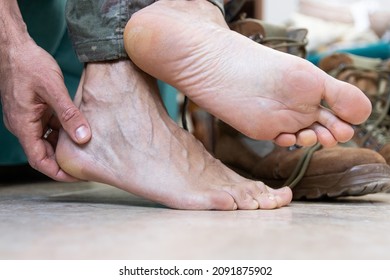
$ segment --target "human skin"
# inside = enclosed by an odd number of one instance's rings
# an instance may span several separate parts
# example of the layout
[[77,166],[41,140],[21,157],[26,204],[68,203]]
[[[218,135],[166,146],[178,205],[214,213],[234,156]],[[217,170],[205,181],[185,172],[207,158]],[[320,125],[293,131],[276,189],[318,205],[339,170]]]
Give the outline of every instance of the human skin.
[[292,191],[287,187],[276,190],[270,188],[258,181],[252,181],[238,175],[209,154],[201,143],[188,132],[179,127],[168,115],[159,95],[156,80],[138,69],[128,60],[100,63],[87,63],[75,100],[76,104],[88,119],[93,131],[93,138],[87,144],[80,146],[73,143],[65,133],[61,132],[56,153],[58,162],[66,172],[80,179],[108,184],[172,208],[198,210],[273,209],[287,205],[292,200]]
[[[339,142],[345,142],[351,139],[354,133],[351,124],[359,124],[367,119],[371,111],[371,105],[367,97],[355,86],[335,79],[304,59],[274,50],[259,44],[235,32],[229,30],[218,8],[204,0],[184,1],[171,1],[161,0],[135,13],[129,21],[124,32],[125,47],[130,58],[140,68],[151,75],[172,85],[201,107],[251,138],[275,141],[278,145],[287,146],[294,145],[309,146],[319,142],[325,146],[332,146]],[[320,105],[324,100],[328,104],[328,109]]]
[[[74,181],[79,180],[62,171],[55,159],[55,148],[60,127],[64,128],[74,142],[82,145],[91,139],[91,131],[88,122],[72,101],[65,86],[63,76],[59,66],[51,55],[37,45],[29,35],[16,1],[0,1],[0,4],[0,56],[0,90],[5,126],[17,137],[23,148],[30,164],[34,168],[52,178],[59,181]],[[54,130],[46,139],[42,137],[49,128]]]

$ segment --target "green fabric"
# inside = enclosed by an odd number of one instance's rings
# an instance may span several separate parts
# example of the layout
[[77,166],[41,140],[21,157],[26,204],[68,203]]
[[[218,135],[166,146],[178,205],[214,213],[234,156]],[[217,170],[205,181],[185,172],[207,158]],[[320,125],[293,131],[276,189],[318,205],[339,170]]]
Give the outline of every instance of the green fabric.
[[[78,60],[73,49],[67,33],[64,12],[66,0],[39,0],[31,1],[29,0],[19,1],[20,9],[30,34],[37,44],[49,52],[57,61],[62,69],[66,85],[72,97],[75,94],[82,71],[82,65]],[[17,139],[5,128],[2,117],[2,112],[0,107],[1,118],[0,129],[0,165],[14,165],[26,163],[27,159],[24,152]]]

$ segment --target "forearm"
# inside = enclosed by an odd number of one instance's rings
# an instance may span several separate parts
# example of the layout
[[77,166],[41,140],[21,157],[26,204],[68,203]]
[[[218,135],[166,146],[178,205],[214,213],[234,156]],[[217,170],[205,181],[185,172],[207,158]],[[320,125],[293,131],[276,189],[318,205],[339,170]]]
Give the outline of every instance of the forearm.
[[2,0],[0,3],[0,53],[3,52],[8,51],[10,47],[20,45],[25,43],[27,39],[31,39],[27,31],[27,27],[23,20],[18,4],[16,0]]

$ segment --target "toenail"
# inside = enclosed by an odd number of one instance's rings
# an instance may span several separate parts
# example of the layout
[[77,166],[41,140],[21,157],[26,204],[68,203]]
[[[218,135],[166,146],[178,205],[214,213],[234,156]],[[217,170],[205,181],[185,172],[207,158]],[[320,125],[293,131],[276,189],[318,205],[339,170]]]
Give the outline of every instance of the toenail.
[[88,134],[88,130],[86,126],[84,125],[83,125],[78,128],[77,128],[76,132],[76,136],[77,140],[81,140],[80,141],[86,138]]

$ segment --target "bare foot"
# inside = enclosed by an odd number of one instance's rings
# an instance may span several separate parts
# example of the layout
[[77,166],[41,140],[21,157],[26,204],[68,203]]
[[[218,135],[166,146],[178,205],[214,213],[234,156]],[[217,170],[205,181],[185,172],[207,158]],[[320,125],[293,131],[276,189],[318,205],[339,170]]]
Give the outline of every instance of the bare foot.
[[293,199],[290,188],[276,190],[269,188],[262,183],[248,180],[238,175],[211,156],[193,136],[179,127],[169,118],[159,97],[155,80],[139,70],[129,61],[119,61],[112,63],[96,63],[87,65],[75,99],[78,105],[89,121],[94,135],[90,142],[83,146],[76,146],[65,133],[61,133],[56,152],[58,162],[65,171],[77,178],[109,184],[173,208],[184,209],[215,209],[222,210],[245,209],[272,209],[286,205]]
[[[331,146],[339,142],[345,142],[353,137],[353,130],[350,124],[358,124],[366,120],[371,111],[371,105],[366,96],[357,88],[347,83],[336,80],[306,60],[265,47],[227,28],[220,12],[215,6],[206,1],[169,1],[161,0],[141,10],[132,16],[126,27],[124,35],[126,49],[132,61],[147,73],[172,85],[185,94],[197,104],[251,138],[267,140],[275,140],[277,144],[285,146],[295,144],[310,145],[318,141],[325,146]],[[324,100],[331,109],[326,109],[319,104]]]

